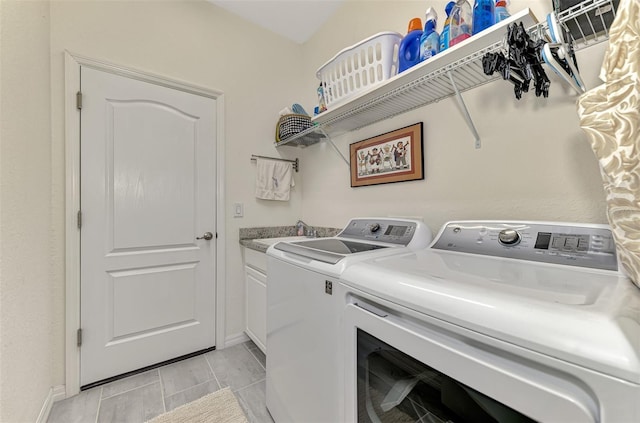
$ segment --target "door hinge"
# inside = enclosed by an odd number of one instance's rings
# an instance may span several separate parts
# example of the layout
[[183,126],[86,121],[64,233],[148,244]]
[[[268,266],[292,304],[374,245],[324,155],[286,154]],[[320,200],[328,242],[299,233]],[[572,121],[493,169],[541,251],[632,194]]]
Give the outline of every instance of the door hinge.
[[218,239],[218,233],[216,232],[215,234],[215,238]]
[[77,225],[78,229],[81,229],[82,225],[82,212],[79,210],[77,213]]
[[79,348],[82,344],[82,338],[83,332],[81,328],[77,329],[77,345]]
[[79,90],[76,95],[76,105],[78,110],[81,110],[82,108],[82,94]]

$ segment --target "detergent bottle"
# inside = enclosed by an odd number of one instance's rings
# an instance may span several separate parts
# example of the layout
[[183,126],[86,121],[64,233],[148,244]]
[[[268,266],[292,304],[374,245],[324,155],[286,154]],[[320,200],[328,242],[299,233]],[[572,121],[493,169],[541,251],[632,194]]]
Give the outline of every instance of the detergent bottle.
[[436,30],[437,20],[437,12],[431,7],[429,7],[426,12],[425,25],[423,33],[420,42],[420,60],[423,61],[435,56],[439,51],[439,35]]
[[408,28],[408,32],[401,42],[399,48],[399,72],[402,72],[415,65],[420,62],[420,39],[423,33],[421,19],[419,18],[413,18],[409,23]]
[[447,17],[444,23],[443,29],[440,35],[440,43],[439,48],[440,52],[444,51],[449,47],[450,35],[450,17],[452,10],[456,2],[452,1],[447,4],[445,8],[445,12]]
[[496,0],[495,9],[495,23],[497,23],[509,17],[510,15],[507,9],[507,4],[508,6],[507,0]]
[[457,0],[455,5],[452,10],[450,17],[450,35],[449,48],[472,36],[472,17],[471,6],[467,0]]
[[495,22],[495,0],[475,0],[473,10],[473,33],[474,35],[493,25]]

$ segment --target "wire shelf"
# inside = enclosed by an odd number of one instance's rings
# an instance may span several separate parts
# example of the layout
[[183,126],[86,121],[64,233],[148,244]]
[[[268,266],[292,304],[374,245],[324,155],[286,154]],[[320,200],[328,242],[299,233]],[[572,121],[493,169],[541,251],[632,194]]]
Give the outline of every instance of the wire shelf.
[[321,141],[326,138],[326,134],[317,126],[312,127],[279,142],[275,142],[276,147],[284,146],[286,145],[293,146],[297,146],[304,147],[315,144]]
[[619,0],[587,0],[558,13],[558,18],[564,27],[572,36],[575,42],[578,47],[583,47],[598,43],[607,40],[609,36],[609,28],[615,16]]
[[[503,46],[503,40],[508,25],[514,22],[520,22],[531,31],[540,33],[546,29],[546,23],[540,23],[528,8],[507,19],[424,62],[421,63],[375,87],[333,107],[311,119],[326,136],[333,136],[361,128],[452,96],[496,80],[500,78],[497,74],[490,76],[485,75],[482,68],[482,58],[485,53],[499,51]],[[560,22],[576,41],[576,49],[608,39],[608,29],[614,16],[618,0],[587,0],[557,14]],[[480,146],[476,138],[476,147]]]

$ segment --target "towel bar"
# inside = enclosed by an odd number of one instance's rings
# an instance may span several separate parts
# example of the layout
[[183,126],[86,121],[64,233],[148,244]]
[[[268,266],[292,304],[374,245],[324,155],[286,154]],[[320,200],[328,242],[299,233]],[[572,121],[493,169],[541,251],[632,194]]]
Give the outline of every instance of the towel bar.
[[299,170],[299,159],[297,158],[294,160],[270,157],[258,155],[252,155],[250,161],[254,161],[258,158],[274,160],[279,161],[289,162],[293,164],[292,166],[295,171],[298,172]]

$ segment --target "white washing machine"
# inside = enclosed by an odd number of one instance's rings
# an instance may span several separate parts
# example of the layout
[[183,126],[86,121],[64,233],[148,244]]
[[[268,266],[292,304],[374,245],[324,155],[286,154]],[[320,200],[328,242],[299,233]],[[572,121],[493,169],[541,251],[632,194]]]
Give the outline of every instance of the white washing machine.
[[345,269],[336,293],[344,300],[343,323],[345,354],[345,421],[350,422],[485,422],[640,423],[640,290],[618,270],[613,240],[608,226],[529,222],[462,221],[446,223],[429,248],[416,252],[363,261]]
[[297,422],[337,423],[343,421],[343,355],[340,343],[340,315],[344,302],[332,294],[343,271],[356,262],[371,258],[384,257],[425,248],[431,242],[431,232],[423,222],[409,219],[355,218],[336,237],[311,239],[302,241],[277,243],[267,250],[267,332],[266,401],[268,409],[276,423]]

